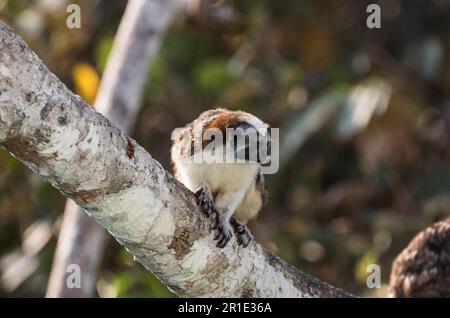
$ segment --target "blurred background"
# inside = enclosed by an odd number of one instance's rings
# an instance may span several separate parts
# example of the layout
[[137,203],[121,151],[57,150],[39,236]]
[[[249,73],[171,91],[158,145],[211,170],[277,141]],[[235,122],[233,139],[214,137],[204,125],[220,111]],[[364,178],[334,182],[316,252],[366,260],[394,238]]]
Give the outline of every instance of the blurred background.
[[[266,177],[270,194],[269,203],[250,226],[258,241],[296,267],[334,285],[361,296],[386,296],[386,288],[393,260],[418,231],[450,214],[450,0],[387,0],[381,1],[337,0],[231,1],[209,1],[211,6],[224,6],[233,10],[232,19],[226,20],[179,18],[165,37],[163,45],[149,73],[139,117],[132,136],[170,171],[170,136],[173,129],[193,120],[202,111],[219,106],[251,112],[280,130],[281,146],[279,173]],[[127,1],[0,0],[0,17],[15,29],[53,72],[72,90],[92,105],[115,34]],[[0,148],[0,296],[44,297],[65,202],[65,197]],[[110,238],[98,274],[96,297],[174,297],[171,293]],[[81,5],[82,28],[70,30],[66,27],[66,7],[69,2]],[[367,266],[373,263],[381,265],[382,289],[366,288]],[[381,6],[381,29],[368,29],[366,8],[372,2]]]

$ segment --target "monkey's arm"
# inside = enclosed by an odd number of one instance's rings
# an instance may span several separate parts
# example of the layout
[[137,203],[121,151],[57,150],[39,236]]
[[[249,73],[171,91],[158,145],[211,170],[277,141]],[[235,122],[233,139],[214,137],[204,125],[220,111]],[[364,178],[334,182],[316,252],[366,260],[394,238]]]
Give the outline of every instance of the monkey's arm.
[[231,224],[234,228],[237,236],[238,243],[243,245],[245,248],[249,244],[253,237],[245,224],[250,220],[256,218],[256,217],[261,209],[267,202],[268,193],[263,175],[259,172],[246,193],[242,201],[236,210],[231,220]]
[[230,220],[232,216],[235,212],[237,208],[242,201],[246,193],[247,189],[242,187],[238,188],[237,187],[218,193],[215,199],[214,205],[217,213],[217,224],[216,226],[219,233],[216,237],[218,241],[217,246],[220,247],[224,247],[232,237],[232,231],[230,225]]

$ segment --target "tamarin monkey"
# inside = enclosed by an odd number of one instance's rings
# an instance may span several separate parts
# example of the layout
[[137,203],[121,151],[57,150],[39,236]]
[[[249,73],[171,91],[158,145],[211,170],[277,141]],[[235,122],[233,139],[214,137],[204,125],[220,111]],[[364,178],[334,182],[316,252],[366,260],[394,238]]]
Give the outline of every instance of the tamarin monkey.
[[[240,111],[233,111],[220,108],[204,112],[192,122],[174,132],[171,153],[175,177],[193,192],[201,209],[208,217],[215,214],[216,218],[215,228],[218,232],[216,238],[218,247],[224,248],[232,236],[232,227],[236,235],[237,242],[246,248],[251,241],[252,236],[246,225],[249,220],[255,218],[262,206],[266,203],[268,194],[261,169],[261,165],[270,161],[270,146],[271,136],[269,126],[258,118],[246,112]],[[223,160],[206,160],[211,157],[218,158]]]

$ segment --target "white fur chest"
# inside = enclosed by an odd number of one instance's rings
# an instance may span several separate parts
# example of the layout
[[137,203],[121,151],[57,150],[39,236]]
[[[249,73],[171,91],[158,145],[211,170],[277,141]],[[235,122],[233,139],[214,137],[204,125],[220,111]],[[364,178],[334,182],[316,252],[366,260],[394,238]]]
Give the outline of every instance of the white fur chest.
[[205,163],[200,164],[192,163],[178,163],[177,168],[181,181],[192,191],[194,191],[201,186],[206,186],[210,189],[212,193],[237,190],[238,189],[247,189],[256,176],[258,169],[258,164],[254,163],[213,163],[209,164]]

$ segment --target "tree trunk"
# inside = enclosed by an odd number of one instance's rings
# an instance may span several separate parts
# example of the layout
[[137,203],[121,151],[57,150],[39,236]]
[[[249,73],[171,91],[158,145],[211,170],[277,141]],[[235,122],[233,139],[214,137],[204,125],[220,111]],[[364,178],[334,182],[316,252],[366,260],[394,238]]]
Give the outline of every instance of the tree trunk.
[[234,240],[223,249],[216,248],[211,229],[214,220],[206,218],[197,207],[193,194],[175,179],[140,146],[77,96],[73,95],[54,75],[50,73],[40,60],[8,26],[0,21],[0,144],[30,168],[79,205],[103,227],[107,229],[135,258],[179,296],[206,297],[343,297],[350,295],[299,271],[265,249],[255,241],[246,248],[241,248]]
[[[127,133],[133,126],[139,109],[142,93],[147,77],[147,71],[157,52],[163,37],[179,9],[180,2],[176,0],[131,0],[128,4],[117,33],[111,53],[103,75],[101,84],[94,107],[120,129]],[[96,274],[107,241],[105,231],[92,219],[87,215],[72,201],[68,200],[64,213],[64,217],[58,240],[58,244],[47,290],[46,297],[92,297],[96,280]],[[70,264],[77,264],[84,273],[81,289],[68,288],[66,284],[67,269]]]

